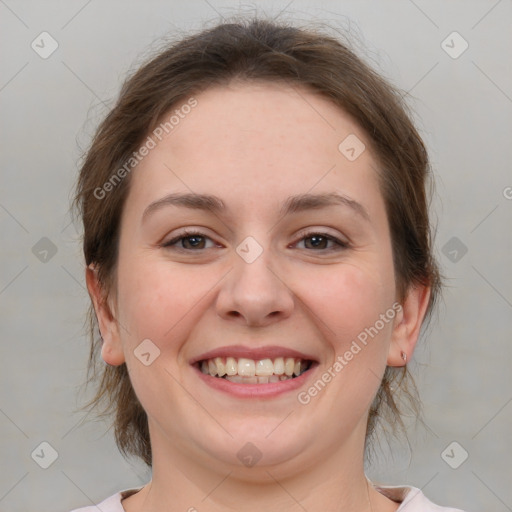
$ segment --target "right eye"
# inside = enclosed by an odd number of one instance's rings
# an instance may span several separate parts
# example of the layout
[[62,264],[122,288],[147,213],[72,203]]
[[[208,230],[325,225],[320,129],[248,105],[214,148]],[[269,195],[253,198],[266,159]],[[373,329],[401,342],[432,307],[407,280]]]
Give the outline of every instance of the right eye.
[[[192,230],[186,230],[178,235],[172,239],[162,244],[161,247],[168,248],[175,248],[181,251],[195,251],[203,249],[212,248],[210,247],[205,247],[206,240],[211,240],[209,237],[198,231]],[[181,247],[175,245],[181,242]]]

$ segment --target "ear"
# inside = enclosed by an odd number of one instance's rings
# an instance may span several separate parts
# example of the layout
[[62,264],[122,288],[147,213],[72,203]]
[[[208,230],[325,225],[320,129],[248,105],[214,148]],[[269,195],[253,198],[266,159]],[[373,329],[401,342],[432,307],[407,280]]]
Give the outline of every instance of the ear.
[[119,328],[118,323],[111,310],[105,298],[105,294],[98,279],[98,275],[97,268],[92,264],[86,268],[86,282],[89,294],[93,304],[98,322],[99,329],[103,340],[102,345],[101,354],[104,361],[108,364],[113,366],[117,366],[125,362],[125,359],[119,334]]
[[388,354],[387,363],[388,366],[404,366],[411,358],[417,341],[419,336],[421,326],[425,316],[430,297],[431,290],[429,286],[418,285],[410,288],[407,293],[406,297],[394,320],[392,336]]

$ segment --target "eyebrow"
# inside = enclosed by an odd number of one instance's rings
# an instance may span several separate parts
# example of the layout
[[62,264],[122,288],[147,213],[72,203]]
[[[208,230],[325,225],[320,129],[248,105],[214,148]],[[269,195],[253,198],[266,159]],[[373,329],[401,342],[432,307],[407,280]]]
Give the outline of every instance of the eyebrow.
[[[323,193],[314,194],[308,193],[287,197],[279,213],[283,216],[304,211],[323,208],[331,206],[341,205],[349,208],[365,220],[370,222],[370,217],[365,207],[358,202],[344,195],[335,192]],[[207,194],[187,193],[172,193],[151,203],[144,211],[142,217],[142,221],[158,210],[168,206],[173,206],[210,212],[214,214],[220,214],[227,209],[225,204],[219,197]]]

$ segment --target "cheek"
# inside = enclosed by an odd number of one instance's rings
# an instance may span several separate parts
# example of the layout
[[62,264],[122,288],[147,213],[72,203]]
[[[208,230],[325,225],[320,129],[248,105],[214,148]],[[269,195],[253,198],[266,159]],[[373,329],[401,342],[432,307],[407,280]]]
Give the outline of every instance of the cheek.
[[[171,263],[141,258],[139,261],[135,259],[124,262],[119,268],[119,314],[122,325],[121,338],[131,382],[138,398],[147,412],[158,417],[160,404],[154,398],[162,395],[171,409],[178,406],[183,390],[175,379],[180,380],[181,349],[190,335],[191,327],[197,323],[201,314],[201,301],[212,287],[212,279],[207,277],[204,272],[195,272],[174,268]],[[142,364],[137,357],[137,349],[143,340],[148,339],[158,347],[159,353],[149,365]],[[151,345],[146,345],[152,356],[156,353]]]
[[[313,384],[314,389],[304,390],[312,396],[319,394],[318,400],[328,403],[327,409],[331,414],[338,415],[341,421],[348,422],[363,417],[380,385],[381,377],[385,369],[393,322],[396,312],[393,308],[394,297],[393,274],[387,275],[371,271],[372,267],[358,266],[354,264],[341,267],[336,272],[328,271],[323,278],[318,272],[311,274],[303,293],[305,303],[318,319],[315,323],[322,331],[321,335],[331,356],[317,379],[328,382],[324,393],[322,384]],[[346,410],[351,410],[351,420],[346,417]],[[332,435],[338,435],[336,424],[332,431]]]
[[172,341],[178,339],[187,325],[194,321],[194,311],[200,312],[202,301],[207,299],[208,293],[218,280],[218,276],[212,276],[210,272],[189,266],[189,270],[178,267],[174,264],[166,261],[138,260],[125,261],[119,268],[119,295],[122,299],[119,305],[120,320],[126,326],[125,339],[128,338],[130,345],[137,344],[143,339],[149,338],[157,344],[162,351],[177,347]]
[[355,338],[366,328],[375,324],[381,314],[385,313],[392,305],[394,294],[393,275],[387,275],[384,269],[375,270],[374,265],[354,264],[348,263],[335,266],[327,266],[308,273],[308,279],[301,278],[301,298],[322,322],[317,322],[317,325],[323,325],[323,330],[327,339],[333,340],[332,344],[336,351],[344,350],[346,343]]

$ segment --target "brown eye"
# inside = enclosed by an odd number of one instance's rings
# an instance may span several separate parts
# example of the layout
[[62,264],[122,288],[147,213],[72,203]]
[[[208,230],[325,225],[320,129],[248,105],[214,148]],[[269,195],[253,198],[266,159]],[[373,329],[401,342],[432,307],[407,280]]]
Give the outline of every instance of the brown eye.
[[189,251],[200,250],[210,248],[206,246],[207,240],[211,240],[210,238],[199,232],[191,232],[187,231],[162,244],[162,247],[167,248],[175,248],[178,250],[185,250]]
[[[317,249],[320,251],[327,251],[340,250],[348,247],[347,243],[342,241],[335,237],[324,233],[310,233],[303,236],[299,242],[304,241],[310,240],[311,243],[305,242],[306,249]],[[329,241],[335,246],[328,247]]]
[[[327,237],[319,235],[314,235],[312,236],[307,237],[303,240],[310,240],[312,248],[328,249],[327,248],[326,244],[328,244],[330,240]],[[305,245],[306,245],[307,248],[307,242]]]

